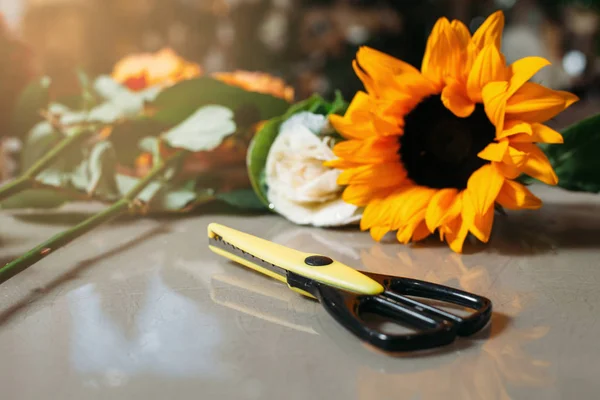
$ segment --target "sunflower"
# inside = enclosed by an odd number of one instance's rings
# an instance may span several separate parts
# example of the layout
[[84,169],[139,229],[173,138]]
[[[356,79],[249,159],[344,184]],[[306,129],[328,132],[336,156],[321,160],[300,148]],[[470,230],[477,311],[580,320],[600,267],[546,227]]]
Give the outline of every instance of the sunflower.
[[435,232],[459,253],[469,232],[483,242],[489,241],[496,203],[508,209],[537,209],[543,203],[524,186],[514,180],[523,173],[551,185],[557,184],[557,177],[548,160],[536,143],[563,143],[562,135],[542,124],[576,102],[578,97],[566,92],[552,90],[528,81],[541,69],[551,63],[541,57],[527,57],[507,66],[500,48],[504,19],[502,12],[495,12],[472,36],[463,23],[442,18],[437,21],[429,38],[420,71],[406,63],[368,47],[360,47],[353,65],[366,90],[357,93],[344,116],[331,116],[331,124],[347,139],[335,145],[334,152],[338,158],[326,164],[343,170],[337,183],[347,186],[342,196],[345,201],[365,208],[360,229],[368,230],[376,241],[391,231],[396,231],[397,240],[402,243],[421,240]]

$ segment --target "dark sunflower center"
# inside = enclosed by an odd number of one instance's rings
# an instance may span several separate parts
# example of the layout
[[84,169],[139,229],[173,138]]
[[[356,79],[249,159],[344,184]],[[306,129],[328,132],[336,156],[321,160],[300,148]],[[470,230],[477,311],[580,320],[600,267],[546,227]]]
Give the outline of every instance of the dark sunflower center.
[[456,116],[443,105],[440,96],[432,96],[425,99],[410,112],[405,118],[404,134],[399,138],[400,144],[399,156],[408,173],[408,177],[419,185],[435,188],[453,188],[462,189],[466,188],[468,180],[472,173],[488,162],[476,155],[495,139],[495,127],[488,119],[482,104],[477,104],[474,112],[468,118],[460,118]]

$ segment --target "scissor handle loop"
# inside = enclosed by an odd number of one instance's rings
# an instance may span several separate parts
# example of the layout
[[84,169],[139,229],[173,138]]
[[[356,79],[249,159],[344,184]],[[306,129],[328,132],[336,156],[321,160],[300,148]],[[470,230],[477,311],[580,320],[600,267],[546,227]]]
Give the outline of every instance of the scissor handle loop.
[[[366,273],[371,277],[381,283],[387,290],[381,295],[359,295],[317,283],[314,292],[328,313],[347,329],[364,341],[384,350],[396,352],[428,349],[449,344],[455,340],[456,336],[468,336],[480,330],[487,324],[491,317],[492,305],[489,299],[450,287],[407,278],[400,278],[385,275]],[[365,320],[364,313],[374,314],[387,318],[393,322],[399,322],[410,327],[415,328],[416,332],[405,334],[391,334],[371,326]],[[462,306],[475,310],[469,316],[461,317],[419,301],[405,295],[442,301]]]
[[383,275],[379,276],[369,273],[368,275],[377,281],[381,280],[382,285],[386,288],[386,292],[393,296],[404,295],[437,300],[462,306],[474,311],[467,316],[463,317],[449,317],[458,325],[457,334],[460,336],[470,336],[485,327],[491,318],[492,312],[492,302],[488,298],[478,295],[450,287],[433,283],[409,278],[399,277],[390,277]]

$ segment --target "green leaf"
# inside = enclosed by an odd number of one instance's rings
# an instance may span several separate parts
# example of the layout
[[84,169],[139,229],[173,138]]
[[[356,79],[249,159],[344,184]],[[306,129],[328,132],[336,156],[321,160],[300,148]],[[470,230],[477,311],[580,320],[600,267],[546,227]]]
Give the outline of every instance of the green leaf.
[[[116,178],[117,186],[121,195],[122,196],[129,192],[140,180],[139,178],[133,177],[126,175],[121,174],[117,174]],[[161,188],[161,184],[155,181],[150,183],[140,194],[137,198],[147,203],[151,201],[152,199]]]
[[[72,125],[84,122],[95,122],[107,124],[112,124],[127,119],[139,117],[142,113],[146,104],[155,99],[160,91],[156,86],[139,92],[134,92],[107,76],[100,76],[94,81],[93,88],[84,86],[84,92],[71,107],[60,103],[54,103],[49,107],[49,111],[60,116],[60,122],[64,125]],[[83,85],[90,85],[86,77],[80,76]],[[97,104],[96,94],[102,98],[103,102]]]
[[307,111],[317,113],[320,111],[324,114],[327,112],[327,104],[326,100],[322,98],[319,94],[315,94],[309,98],[297,103],[290,106],[283,116],[284,120],[297,113],[303,111]]
[[141,139],[139,143],[139,147],[141,151],[151,154],[153,159],[155,163],[162,161],[162,156],[160,152],[160,139],[156,137],[146,137]]
[[[122,106],[118,104],[110,102],[106,102],[97,106],[90,110],[87,116],[87,122],[97,122],[107,124],[113,124],[124,118],[128,116]],[[141,107],[137,109],[137,105],[128,105],[125,107],[131,107],[134,111],[129,115],[135,116],[140,110],[141,112]]]
[[36,180],[45,184],[57,187],[68,187],[70,183],[71,179],[71,173],[63,171],[58,168],[54,167],[50,167],[41,172],[36,178]]
[[[109,141],[101,141],[95,145],[80,163],[67,174],[71,186],[92,196],[96,196],[104,200],[114,200],[120,197],[121,192],[116,179],[116,171],[117,163],[115,151],[112,145]],[[59,183],[54,186],[66,186],[68,185]]]
[[528,186],[536,182],[535,178],[530,177],[529,175],[522,174],[516,178],[516,181],[521,184],[527,186]]
[[221,200],[228,204],[240,209],[247,210],[269,210],[258,197],[254,190],[250,189],[243,189],[225,193],[221,193],[217,195],[217,199]]
[[293,105],[281,116],[273,118],[266,122],[260,130],[255,135],[249,147],[247,158],[247,165],[249,177],[253,188],[257,195],[259,200],[268,208],[269,204],[267,197],[267,188],[264,177],[264,172],[267,158],[269,151],[279,132],[281,124],[294,115],[300,112],[307,111],[326,115],[330,114],[332,110],[341,110],[343,100],[341,99],[341,95],[337,95],[334,103],[330,103],[324,100],[320,95],[316,94],[311,97],[303,101]]
[[289,106],[289,103],[282,99],[266,94],[251,92],[241,88],[229,85],[209,77],[202,77],[194,79],[183,81],[169,88],[165,89],[160,93],[152,104],[158,111],[152,118],[170,124],[177,124],[189,117],[200,107],[211,104],[223,106],[235,111],[245,106],[256,108],[258,120],[265,120],[283,114]]
[[92,85],[91,86],[91,81],[87,73],[81,68],[77,68],[76,71],[77,76],[79,83],[83,90],[85,90],[89,89]]
[[21,169],[25,170],[30,167],[56,144],[62,139],[62,135],[54,129],[50,123],[45,121],[43,121],[38,123],[31,129],[25,142],[21,156]]
[[[207,189],[196,190],[193,181],[186,182],[175,185],[171,183],[159,182],[156,181],[149,184],[137,198],[148,204],[150,213],[171,212],[178,212],[190,210],[196,205],[208,202],[214,200],[214,191]],[[133,186],[139,182],[139,178],[123,175],[117,175],[117,182],[122,195],[128,192]]]
[[135,160],[140,154],[140,149],[139,144],[144,138],[155,137],[161,134],[167,128],[164,124],[144,118],[140,119],[128,120],[115,125],[108,139],[112,143],[117,155],[118,163],[131,167],[135,165]]
[[247,165],[249,176],[252,186],[260,201],[267,207],[269,207],[269,202],[267,198],[267,188],[261,175],[264,171],[269,150],[276,138],[279,132],[279,127],[286,120],[282,117],[269,120],[256,134],[249,146],[247,157]]
[[76,71],[79,83],[81,87],[81,94],[80,105],[84,110],[88,110],[92,108],[96,105],[98,100],[94,92],[91,80],[85,71],[81,68],[77,68]]
[[150,203],[150,210],[155,212],[162,211],[168,211],[172,212],[176,211],[180,211],[196,201],[197,195],[195,191],[185,188],[178,188],[174,189],[168,188],[166,190],[162,190],[154,197]]
[[46,209],[57,208],[70,200],[67,195],[61,192],[43,189],[29,189],[31,190],[26,190],[0,202],[0,209],[25,209],[29,208]]
[[327,115],[337,114],[339,115],[343,115],[346,111],[349,105],[344,99],[342,93],[338,90],[336,90],[335,95],[335,97],[333,103],[331,103],[330,107],[327,113]]
[[224,138],[235,132],[236,128],[236,124],[233,120],[233,112],[229,109],[222,106],[214,105],[209,105],[200,108],[190,117],[178,125],[166,132],[163,136],[166,143],[175,148],[186,149],[193,152],[212,150],[221,144]]
[[86,192],[91,195],[98,192],[102,197],[113,198],[119,197],[119,190],[116,181],[116,170],[117,164],[116,153],[110,142],[106,141],[101,141],[94,146],[89,157],[89,180]]
[[572,125],[562,132],[564,139],[564,145],[544,145],[542,148],[547,155],[559,178],[558,185],[568,190],[600,193],[600,151],[600,114],[591,117]]
[[42,120],[40,111],[47,107],[49,100],[49,88],[52,81],[47,77],[43,77],[29,84],[21,93],[18,98],[13,112],[11,124],[11,134],[15,136],[21,137],[28,133],[32,127]]

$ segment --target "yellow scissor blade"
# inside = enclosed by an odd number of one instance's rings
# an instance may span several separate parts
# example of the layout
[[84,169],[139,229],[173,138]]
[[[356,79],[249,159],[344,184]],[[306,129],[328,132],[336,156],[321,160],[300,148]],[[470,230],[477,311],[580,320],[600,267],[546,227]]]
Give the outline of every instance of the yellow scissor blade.
[[243,252],[242,254],[232,254],[227,251],[227,247],[210,246],[211,250],[228,258],[280,280],[285,281],[284,272],[279,269],[292,272],[303,277],[335,287],[361,294],[379,294],[385,290],[379,283],[355,270],[339,262],[335,261],[328,265],[322,266],[310,266],[304,261],[315,254],[304,253],[218,224],[213,223],[208,226],[208,235],[210,239],[220,238],[219,239]]

